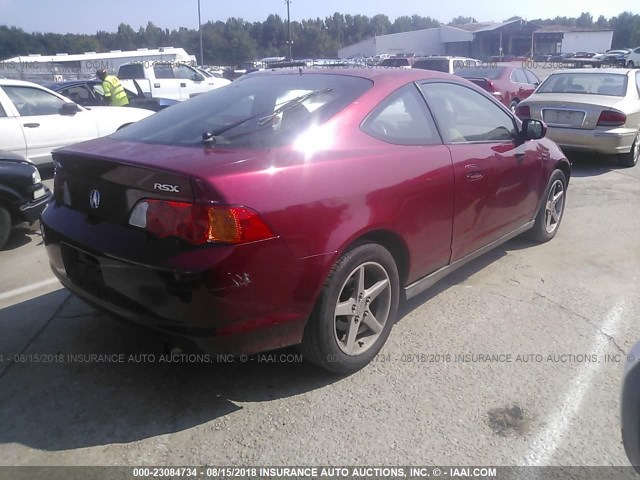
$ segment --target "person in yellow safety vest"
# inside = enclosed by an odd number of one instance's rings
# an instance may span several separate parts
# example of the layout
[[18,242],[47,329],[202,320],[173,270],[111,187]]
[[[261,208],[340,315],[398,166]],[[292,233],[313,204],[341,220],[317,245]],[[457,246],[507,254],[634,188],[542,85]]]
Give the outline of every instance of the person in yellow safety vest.
[[105,102],[107,102],[112,106],[124,106],[129,104],[129,100],[126,91],[118,78],[114,75],[108,75],[106,69],[99,69],[96,73],[98,77],[102,82],[102,86],[104,93]]

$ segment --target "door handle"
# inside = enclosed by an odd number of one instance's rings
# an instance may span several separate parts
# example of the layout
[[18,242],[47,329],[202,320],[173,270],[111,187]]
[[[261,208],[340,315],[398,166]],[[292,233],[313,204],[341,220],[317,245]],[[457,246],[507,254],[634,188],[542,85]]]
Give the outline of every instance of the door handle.
[[40,124],[38,123],[26,123],[22,126],[29,128],[36,128],[40,126]]
[[477,180],[483,178],[482,170],[478,165],[472,164],[470,164],[465,166],[465,170],[466,176],[469,180]]
[[186,83],[180,83],[180,87],[186,87]]

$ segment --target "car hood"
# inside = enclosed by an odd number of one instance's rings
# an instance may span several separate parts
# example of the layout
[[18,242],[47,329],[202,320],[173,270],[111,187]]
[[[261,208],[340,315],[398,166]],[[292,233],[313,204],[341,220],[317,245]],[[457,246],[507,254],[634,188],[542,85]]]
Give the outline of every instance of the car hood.
[[22,155],[10,151],[4,150],[0,150],[0,162],[5,162],[22,163],[33,164],[33,162]]

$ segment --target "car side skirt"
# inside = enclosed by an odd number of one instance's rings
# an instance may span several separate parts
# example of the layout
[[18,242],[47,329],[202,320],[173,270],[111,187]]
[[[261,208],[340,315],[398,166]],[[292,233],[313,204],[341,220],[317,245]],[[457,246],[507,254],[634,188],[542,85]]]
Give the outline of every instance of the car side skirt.
[[525,232],[534,226],[536,220],[532,220],[511,232],[497,239],[483,247],[448,265],[405,287],[405,295],[407,300],[416,296],[428,289],[444,277],[461,267],[500,245]]

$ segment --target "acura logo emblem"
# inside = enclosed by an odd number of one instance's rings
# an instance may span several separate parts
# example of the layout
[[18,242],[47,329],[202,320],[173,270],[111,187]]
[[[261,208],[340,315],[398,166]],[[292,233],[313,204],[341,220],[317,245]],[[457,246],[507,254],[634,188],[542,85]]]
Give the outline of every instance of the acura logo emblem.
[[89,199],[89,201],[91,208],[96,209],[99,207],[100,203],[100,192],[95,189],[90,192]]

